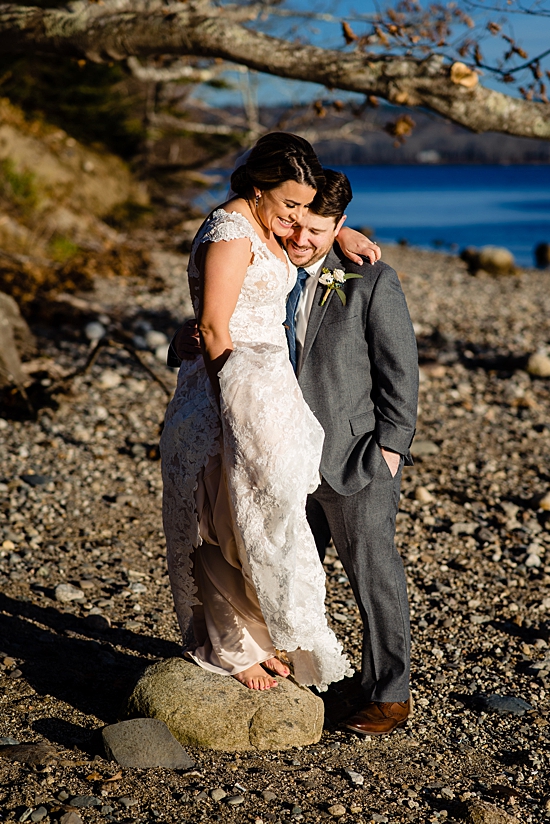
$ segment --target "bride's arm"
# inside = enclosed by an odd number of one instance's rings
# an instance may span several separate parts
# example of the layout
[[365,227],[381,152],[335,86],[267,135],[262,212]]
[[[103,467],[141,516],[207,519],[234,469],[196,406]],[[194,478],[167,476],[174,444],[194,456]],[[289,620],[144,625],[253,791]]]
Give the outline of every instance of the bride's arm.
[[379,260],[381,256],[381,252],[380,247],[361,233],[344,225],[337,234],[336,239],[344,255],[352,261],[360,265],[364,262],[360,256],[367,257],[371,264]]
[[235,309],[247,268],[251,261],[251,253],[250,240],[245,237],[232,240],[210,243],[204,248],[199,265],[201,280],[198,320],[198,325],[202,351],[207,372],[217,398],[219,398],[219,382],[218,375],[233,349],[233,345],[229,330],[229,323]]

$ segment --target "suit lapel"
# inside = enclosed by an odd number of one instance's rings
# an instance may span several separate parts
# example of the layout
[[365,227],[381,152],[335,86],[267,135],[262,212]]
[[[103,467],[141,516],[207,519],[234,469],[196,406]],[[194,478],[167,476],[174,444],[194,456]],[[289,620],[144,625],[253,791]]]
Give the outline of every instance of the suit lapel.
[[[333,297],[333,290],[331,290],[323,306],[320,305],[327,288],[318,282],[308,322],[302,355],[300,363],[300,369],[302,368],[308,356],[328,307]],[[336,268],[341,268],[342,264],[332,248],[326,258],[323,267],[332,270]]]

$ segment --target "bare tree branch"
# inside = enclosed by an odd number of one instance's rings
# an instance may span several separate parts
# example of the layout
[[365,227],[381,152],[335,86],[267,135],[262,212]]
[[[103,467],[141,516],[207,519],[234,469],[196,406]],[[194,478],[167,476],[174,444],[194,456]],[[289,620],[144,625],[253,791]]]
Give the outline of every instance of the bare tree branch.
[[210,81],[218,78],[222,71],[227,71],[228,65],[216,65],[206,69],[200,69],[193,66],[179,64],[168,67],[145,66],[141,64],[137,58],[132,56],[127,59],[127,64],[133,76],[143,82],[154,82],[163,83],[184,80],[194,83],[201,83]]
[[180,132],[187,132],[218,135],[233,135],[240,132],[243,135],[250,135],[253,140],[266,130],[261,129],[258,133],[249,131],[243,123],[241,127],[222,124],[209,124],[185,120],[185,119],[166,114],[150,114],[149,122],[152,127],[157,126],[162,128]]
[[99,62],[166,54],[219,58],[263,72],[291,79],[311,81],[325,86],[380,97],[399,105],[426,107],[475,132],[494,131],[535,138],[550,139],[550,108],[548,104],[519,99],[482,87],[469,69],[458,71],[436,53],[423,60],[406,56],[371,56],[360,51],[342,52],[275,38],[246,27],[243,23],[255,12],[249,7],[215,7],[206,0],[191,0],[184,4],[161,5],[155,0],[104,0],[103,5],[78,2],[69,9],[46,9],[13,5],[0,5],[0,51],[62,55],[89,59]]

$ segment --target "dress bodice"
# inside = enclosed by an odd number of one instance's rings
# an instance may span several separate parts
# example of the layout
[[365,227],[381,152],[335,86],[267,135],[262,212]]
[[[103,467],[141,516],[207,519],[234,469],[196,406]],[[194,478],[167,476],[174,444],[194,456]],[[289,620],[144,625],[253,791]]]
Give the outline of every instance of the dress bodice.
[[217,209],[205,220],[194,241],[189,261],[188,274],[195,315],[198,311],[198,280],[200,273],[195,261],[197,251],[200,243],[226,241],[247,237],[250,241],[253,259],[247,270],[237,303],[229,325],[230,336],[234,342],[265,342],[286,347],[284,327],[286,298],[296,280],[296,269],[290,260],[283,261],[266,246],[246,217],[238,212],[229,213],[222,209]]

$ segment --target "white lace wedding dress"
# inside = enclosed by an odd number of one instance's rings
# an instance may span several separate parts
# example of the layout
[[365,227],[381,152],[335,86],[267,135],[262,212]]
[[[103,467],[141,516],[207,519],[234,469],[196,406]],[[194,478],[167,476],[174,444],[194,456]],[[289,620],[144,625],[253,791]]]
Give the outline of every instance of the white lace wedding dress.
[[175,395],[168,408],[161,443],[164,496],[163,509],[171,584],[185,648],[192,650],[197,644],[192,631],[193,606],[198,603],[193,578],[192,552],[201,542],[194,502],[198,475],[220,448],[229,491],[237,546],[243,573],[253,584],[273,645],[289,655],[298,682],[325,690],[328,684],[353,673],[340,644],[327,624],[325,612],[325,577],[305,515],[306,495],[317,487],[324,432],[304,400],[289,360],[284,327],[286,297],[296,280],[296,269],[272,254],[243,215],[218,209],[206,220],[195,239],[189,265],[190,288],[197,311],[199,273],[194,259],[200,243],[218,242],[247,237],[253,254],[229,327],[234,349],[220,373],[221,408],[218,412],[202,357],[181,364]]

